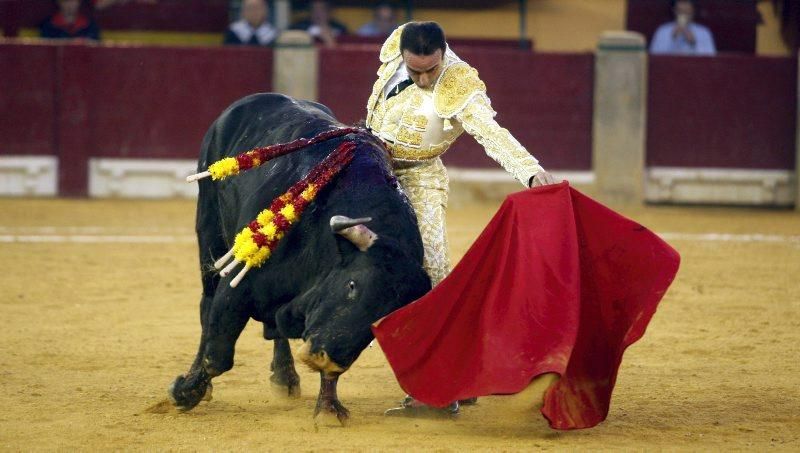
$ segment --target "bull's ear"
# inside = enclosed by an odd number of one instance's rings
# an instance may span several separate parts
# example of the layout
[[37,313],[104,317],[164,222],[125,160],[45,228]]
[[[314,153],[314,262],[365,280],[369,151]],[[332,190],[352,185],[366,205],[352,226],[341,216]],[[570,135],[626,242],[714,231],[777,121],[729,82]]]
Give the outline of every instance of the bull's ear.
[[330,218],[330,225],[332,232],[340,235],[344,237],[354,244],[360,251],[364,252],[370,248],[378,238],[378,235],[363,224],[373,220],[369,217],[354,219],[345,216],[337,215]]

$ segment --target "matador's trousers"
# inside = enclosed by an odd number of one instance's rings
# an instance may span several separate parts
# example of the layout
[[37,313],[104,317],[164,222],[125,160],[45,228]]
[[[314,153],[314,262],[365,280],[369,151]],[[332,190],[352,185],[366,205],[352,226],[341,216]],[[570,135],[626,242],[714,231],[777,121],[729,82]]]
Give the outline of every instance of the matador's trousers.
[[431,283],[434,287],[450,273],[450,266],[445,215],[448,200],[449,182],[446,170],[439,157],[430,160],[420,161],[394,161],[393,165],[395,173],[401,186],[407,195],[415,212],[424,247],[423,267],[431,279]]

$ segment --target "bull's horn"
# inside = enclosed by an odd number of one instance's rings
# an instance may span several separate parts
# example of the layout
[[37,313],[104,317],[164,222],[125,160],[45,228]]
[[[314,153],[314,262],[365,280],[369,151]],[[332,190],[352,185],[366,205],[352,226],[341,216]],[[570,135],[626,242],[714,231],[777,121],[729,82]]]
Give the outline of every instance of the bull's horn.
[[332,217],[330,221],[331,230],[335,233],[340,234],[354,244],[357,248],[363,252],[369,249],[374,243],[378,239],[378,235],[363,224],[372,220],[370,217],[356,219],[352,219],[345,216],[341,216],[337,215]]
[[352,219],[348,217],[339,215],[336,215],[330,218],[330,225],[331,229],[334,233],[338,233],[347,228],[348,228],[370,222],[372,219],[371,217],[367,217],[355,219]]

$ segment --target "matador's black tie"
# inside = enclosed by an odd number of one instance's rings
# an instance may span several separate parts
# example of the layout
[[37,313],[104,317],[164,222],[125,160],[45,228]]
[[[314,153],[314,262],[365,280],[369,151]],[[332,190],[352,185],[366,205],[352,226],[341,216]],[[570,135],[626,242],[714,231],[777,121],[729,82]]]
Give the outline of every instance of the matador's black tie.
[[404,90],[406,88],[414,83],[412,79],[410,78],[409,78],[405,80],[396,85],[395,87],[391,89],[386,98],[387,99],[388,99],[398,94]]

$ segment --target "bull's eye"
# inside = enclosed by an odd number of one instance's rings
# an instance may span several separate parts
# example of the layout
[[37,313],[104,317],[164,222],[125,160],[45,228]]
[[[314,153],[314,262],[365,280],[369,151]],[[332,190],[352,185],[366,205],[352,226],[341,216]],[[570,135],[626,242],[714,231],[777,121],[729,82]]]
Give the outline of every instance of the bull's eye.
[[348,282],[348,299],[355,299],[357,292],[356,287],[356,283],[352,280]]

